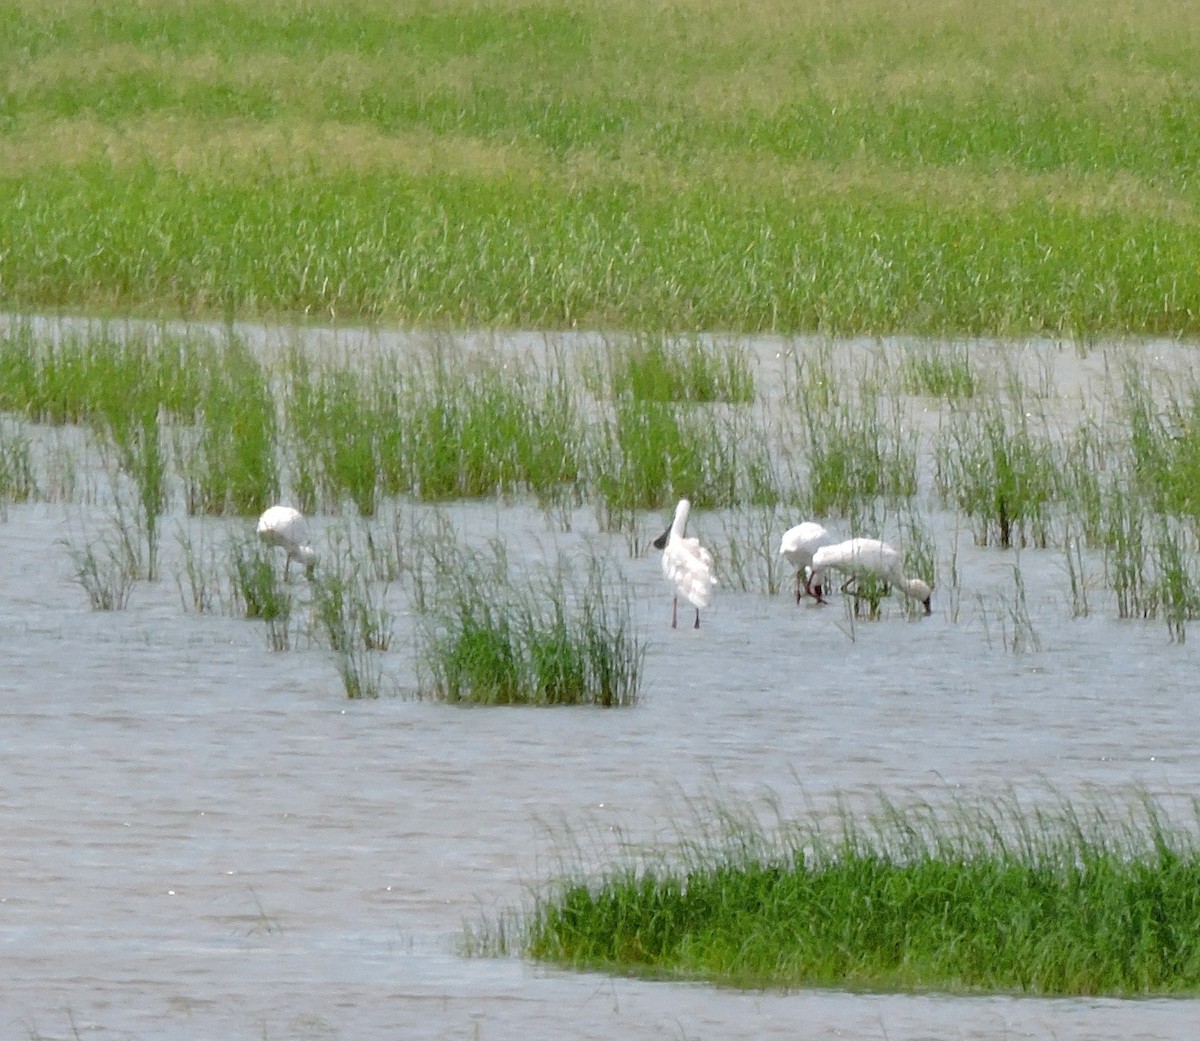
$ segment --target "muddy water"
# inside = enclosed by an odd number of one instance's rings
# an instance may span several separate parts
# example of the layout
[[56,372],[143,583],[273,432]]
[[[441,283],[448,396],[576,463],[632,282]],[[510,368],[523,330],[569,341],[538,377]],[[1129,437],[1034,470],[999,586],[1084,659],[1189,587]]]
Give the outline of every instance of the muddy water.
[[[329,653],[312,644],[272,653],[256,623],[183,612],[167,537],[162,582],[138,585],[126,612],[91,612],[65,545],[104,508],[77,504],[11,506],[0,531],[0,1038],[191,1038],[768,1039],[1185,1038],[1193,1035],[1200,1002],[1060,1000],[802,993],[760,994],[551,971],[516,960],[463,957],[462,925],[517,903],[577,845],[585,857],[669,838],[697,800],[745,800],[790,812],[873,803],[880,789],[897,799],[949,800],[997,791],[1123,796],[1136,787],[1170,799],[1200,790],[1200,707],[1195,684],[1195,640],[1172,645],[1161,623],[1119,623],[1107,611],[1072,619],[1060,554],[1023,551],[1020,562],[1040,651],[1013,653],[1003,624],[1014,558],[957,537],[962,586],[956,609],[942,591],[931,618],[912,623],[893,605],[881,622],[850,627],[841,608],[798,607],[786,597],[723,590],[700,630],[668,628],[670,606],[654,557],[617,554],[635,589],[635,616],[647,645],[644,700],[629,710],[460,709],[415,700],[413,616],[402,589],[393,592],[397,637],[386,671],[399,696],[349,703]],[[471,505],[448,511],[466,538],[500,533],[519,552],[576,551],[598,535],[586,509],[567,531],[521,506]],[[719,537],[716,519],[695,515],[694,533]],[[949,559],[956,537],[948,525],[939,536],[939,559]]]

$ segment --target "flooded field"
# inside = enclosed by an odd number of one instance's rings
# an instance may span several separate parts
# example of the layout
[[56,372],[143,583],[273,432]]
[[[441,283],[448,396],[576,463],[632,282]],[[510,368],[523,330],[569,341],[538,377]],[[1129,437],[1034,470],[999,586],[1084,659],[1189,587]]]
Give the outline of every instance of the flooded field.
[[[938,571],[930,618],[912,619],[892,597],[878,621],[854,620],[839,596],[827,607],[794,603],[787,574],[772,592],[727,578],[698,630],[669,628],[671,602],[654,550],[642,549],[670,518],[667,510],[640,514],[636,533],[604,531],[589,504],[546,511],[516,500],[406,506],[408,520],[435,513],[470,545],[501,539],[513,560],[606,553],[630,584],[634,624],[646,650],[640,700],[630,708],[461,707],[418,698],[420,616],[404,581],[387,589],[395,640],[380,656],[384,697],[347,700],[333,653],[310,634],[307,583],[292,577],[298,609],[288,650],[270,650],[263,621],[184,609],[176,516],[163,526],[161,578],[135,584],[125,611],[92,611],[71,554],[110,513],[98,476],[67,501],[8,503],[0,523],[0,830],[0,1036],[15,1038],[163,1038],[762,1039],[1186,1038],[1193,1032],[1200,1001],[986,998],[829,992],[757,993],[557,972],[516,960],[464,956],[463,926],[521,904],[560,865],[671,841],[708,802],[746,803],[788,815],[875,804],[880,791],[896,801],[941,802],[1011,790],[1021,798],[1125,799],[1139,791],[1185,806],[1200,786],[1200,706],[1195,695],[1195,640],[1173,638],[1161,619],[1120,619],[1099,582],[1099,559],[1080,557],[1093,590],[1081,613],[1062,549],[980,547],[956,514],[926,510]],[[1050,366],[1066,401],[1106,367],[1105,354],[1030,347],[1035,372]],[[688,532],[728,552],[733,513],[695,510]],[[203,520],[214,538],[253,528],[253,517]],[[1141,349],[1187,370],[1189,348],[1162,344]],[[313,517],[319,551],[345,518]],[[766,386],[778,344],[756,344]]]

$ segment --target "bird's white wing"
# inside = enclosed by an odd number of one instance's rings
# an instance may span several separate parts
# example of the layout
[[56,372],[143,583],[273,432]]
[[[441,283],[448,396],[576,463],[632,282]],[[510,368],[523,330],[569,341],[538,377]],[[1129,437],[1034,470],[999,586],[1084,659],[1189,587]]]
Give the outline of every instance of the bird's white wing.
[[685,598],[697,608],[703,608],[709,606],[716,579],[713,573],[713,559],[708,550],[700,545],[697,538],[684,538],[670,545],[663,555],[663,574],[674,586],[677,594]]

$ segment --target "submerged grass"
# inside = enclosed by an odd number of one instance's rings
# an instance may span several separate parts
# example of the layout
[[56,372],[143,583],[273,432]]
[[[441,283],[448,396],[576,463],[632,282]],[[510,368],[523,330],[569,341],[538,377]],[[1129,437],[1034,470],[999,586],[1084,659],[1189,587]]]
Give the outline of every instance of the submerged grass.
[[421,696],[456,703],[491,704],[628,706],[638,701],[644,652],[633,624],[629,590],[606,573],[602,560],[591,559],[586,577],[577,576],[561,557],[555,567],[532,572],[519,583],[511,576],[502,548],[494,545],[488,553],[465,551],[442,562],[450,567],[439,572],[437,601],[430,607],[420,658],[424,673]]
[[254,536],[242,539],[232,539],[227,548],[227,564],[231,601],[235,610],[246,618],[263,620],[269,623],[289,620],[292,609],[292,598],[277,568],[273,552]]
[[37,493],[31,438],[21,424],[10,422],[0,418],[0,508],[10,503],[30,501]]
[[1036,423],[1020,399],[1006,403],[993,401],[977,409],[959,411],[953,416],[945,436],[938,439],[936,481],[943,500],[966,516],[974,526],[976,543],[1004,547],[1030,545],[1045,547],[1049,539],[1049,504],[1060,496],[1061,472],[1056,456],[1059,450],[1056,440],[1036,429]]
[[865,367],[851,373],[838,372],[828,350],[809,357],[791,356],[795,393],[791,394],[807,444],[806,501],[815,515],[849,513],[879,499],[895,502],[910,498],[917,490],[917,444],[904,427],[902,416],[884,394],[879,369]]
[[75,569],[74,576],[86,593],[93,609],[108,611],[123,610],[127,607],[142,566],[128,539],[120,521],[116,521],[112,532],[94,541],[90,540],[81,545],[72,544],[68,548]]
[[1195,825],[1177,826],[1149,796],[1127,806],[1078,807],[1064,800],[1048,809],[1022,806],[1011,796],[969,806],[902,808],[888,802],[865,824],[844,809],[831,823],[817,819],[788,823],[777,836],[739,815],[727,815],[715,835],[686,845],[678,855],[609,869],[598,880],[569,875],[552,883],[515,927],[483,928],[471,938],[475,950],[498,954],[515,949],[534,959],[577,968],[673,979],[695,979],[751,988],[829,987],[991,993],[1134,996],[1196,993],[1200,976],[1200,858]]
[[710,344],[697,337],[683,339],[644,335],[618,342],[606,348],[598,366],[605,373],[602,382],[607,396],[616,399],[626,395],[637,401],[751,403],[755,397],[754,376],[745,350],[734,344]]

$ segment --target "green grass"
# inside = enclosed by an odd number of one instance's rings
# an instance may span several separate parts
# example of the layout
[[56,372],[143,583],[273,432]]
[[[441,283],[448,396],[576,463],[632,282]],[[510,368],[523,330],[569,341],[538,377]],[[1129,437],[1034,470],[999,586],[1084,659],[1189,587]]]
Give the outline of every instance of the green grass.
[[281,570],[276,565],[275,554],[272,549],[261,544],[255,535],[232,540],[228,546],[227,566],[232,604],[246,618],[287,624],[292,612],[292,597],[282,579]]
[[872,0],[795,11],[769,4],[573,2],[565,6],[423,2],[398,8],[373,0],[295,5],[225,1],[40,5],[4,0],[0,62],[14,70],[0,96],[0,277],[7,309],[370,320],[424,325],[675,330],[986,333],[1193,333],[1200,328],[1200,273],[1193,261],[1197,229],[1200,15],[1190,7],[1120,0],[998,10],[972,0],[913,7]]
[[806,467],[803,498],[814,515],[844,514],[878,498],[894,502],[909,499],[917,490],[917,446],[894,405],[896,398],[883,394],[883,375],[876,369],[863,368],[850,374],[836,371],[826,351],[812,357],[795,360],[796,391],[791,395],[804,439]]
[[426,627],[418,655],[424,675],[419,696],[455,703],[556,706],[563,705],[630,706],[639,699],[644,650],[633,624],[629,589],[609,575],[600,559],[591,560],[586,577],[575,574],[561,557],[553,568],[535,568],[519,578],[512,574],[501,546],[493,546],[489,552],[462,551],[442,560],[430,580],[435,599],[426,607]]
[[1012,796],[973,805],[901,808],[888,802],[865,824],[844,809],[833,820],[788,822],[777,836],[737,814],[729,814],[678,853],[611,867],[598,878],[569,874],[550,883],[514,923],[480,927],[468,939],[476,952],[501,953],[516,950],[533,959],[580,969],[659,978],[700,980],[748,988],[840,987],[849,989],[1106,996],[1195,995],[1200,985],[1200,857],[1195,824],[1176,826],[1149,796],[1128,806],[1023,806]]
[[197,406],[190,414],[179,417],[190,429],[176,441],[188,512],[218,515],[255,515],[278,500],[281,482],[277,446],[278,437],[275,395],[269,383],[268,373],[245,342],[232,335],[220,340],[201,339],[189,345],[185,355],[196,370]]
[[936,483],[943,501],[961,511],[974,525],[976,544],[1005,546],[1024,545],[1046,546],[1048,542],[1049,504],[1059,499],[1063,473],[1058,458],[1062,453],[1057,439],[1038,427],[1038,419],[1028,411],[1019,392],[1006,401],[991,400],[977,408],[956,412],[936,446]]
[[332,510],[349,500],[364,517],[374,515],[382,497],[409,494],[425,502],[529,492],[540,496],[582,483],[586,470],[585,425],[562,367],[552,362],[544,371],[524,358],[511,363],[479,354],[472,356],[447,348],[436,348],[427,355],[318,369],[297,353],[286,364],[286,405],[288,432],[295,446],[298,496],[303,508]]
[[949,400],[959,400],[973,397],[982,389],[981,380],[971,359],[970,349],[966,345],[921,342],[905,349],[900,371],[902,384],[907,393],[928,395]]
[[592,463],[595,473],[591,487],[611,516],[629,516],[630,511],[663,508],[686,496],[698,507],[774,504],[783,497],[786,479],[775,462],[767,429],[747,412],[717,411],[707,407],[670,402],[640,401],[627,394],[615,402],[610,414],[603,422]]
[[23,425],[0,419],[0,509],[7,503],[31,501],[38,493],[33,455],[33,440]]
[[644,335],[606,345],[598,364],[607,377],[601,381],[608,396],[616,400],[624,395],[641,402],[722,402],[748,404],[755,400],[754,376],[745,349],[736,344],[708,344],[695,337],[680,340],[657,336]]
[[74,566],[74,577],[86,593],[93,610],[115,611],[126,609],[137,579],[142,570],[142,563],[137,554],[137,544],[131,539],[125,518],[119,515],[114,518],[109,532],[95,540],[88,540],[83,545],[69,544],[68,551]]

